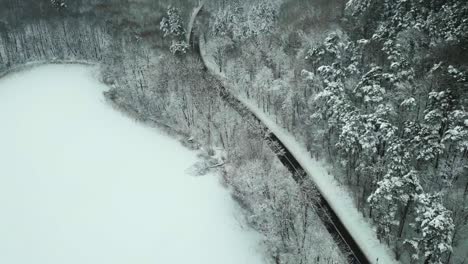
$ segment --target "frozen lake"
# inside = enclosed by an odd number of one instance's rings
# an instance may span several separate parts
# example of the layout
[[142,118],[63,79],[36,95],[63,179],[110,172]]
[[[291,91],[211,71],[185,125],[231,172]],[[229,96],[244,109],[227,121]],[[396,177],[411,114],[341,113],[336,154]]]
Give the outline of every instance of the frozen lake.
[[0,263],[17,264],[120,264],[176,264],[183,263],[218,264],[263,263],[257,249],[258,237],[254,232],[242,229],[236,218],[239,213],[227,190],[223,189],[215,175],[196,177],[188,175],[185,170],[196,161],[196,153],[186,149],[174,140],[152,128],[146,127],[120,114],[105,102],[102,93],[106,88],[94,78],[96,68],[76,65],[49,65],[6,76],[0,82]]

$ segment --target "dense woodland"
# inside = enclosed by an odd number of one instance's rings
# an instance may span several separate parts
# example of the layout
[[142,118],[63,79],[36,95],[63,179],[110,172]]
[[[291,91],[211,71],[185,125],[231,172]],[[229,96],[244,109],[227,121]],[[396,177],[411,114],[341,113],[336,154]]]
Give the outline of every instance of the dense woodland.
[[[207,1],[196,24],[196,31],[205,35],[209,51],[220,70],[237,90],[233,92],[254,102],[306,146],[312,156],[327,160],[332,168],[331,173],[354,195],[356,207],[375,225],[379,239],[393,250],[395,257],[403,263],[466,263],[468,259],[468,118],[467,113],[468,3],[464,1],[416,0],[397,1],[363,0],[284,0],[234,1]],[[206,152],[206,162],[200,166],[202,171],[214,167],[222,171],[225,183],[242,206],[247,223],[263,234],[264,249],[271,263],[343,263],[345,259],[318,219],[313,197],[314,190],[297,185],[266,144],[261,131],[226,105],[218,95],[213,78],[205,70],[196,51],[184,39],[190,12],[199,1],[101,0],[64,1],[34,0],[0,0],[0,72],[29,62],[58,60],[95,62],[101,66],[102,80],[112,88],[106,95],[116,106],[142,121],[153,122],[194,141]]]
[[[216,13],[211,23],[213,55],[220,69],[238,89],[238,93],[256,102],[259,107],[296,136],[310,151],[311,155],[324,158],[333,166],[333,172],[354,195],[356,206],[376,225],[378,237],[393,249],[396,258],[405,262],[422,263],[463,263],[467,257],[468,182],[467,159],[468,127],[466,110],[468,97],[467,61],[468,57],[468,4],[463,1],[387,1],[351,0],[345,4],[341,1],[303,3],[303,7],[309,6],[312,14],[304,15],[302,8],[283,14],[286,3],[261,2],[255,6],[263,11],[258,12],[239,3],[234,3]],[[265,16],[264,24],[256,22],[249,31],[250,17],[254,11]],[[289,25],[294,16],[300,20]],[[298,24],[304,27],[294,30]]]

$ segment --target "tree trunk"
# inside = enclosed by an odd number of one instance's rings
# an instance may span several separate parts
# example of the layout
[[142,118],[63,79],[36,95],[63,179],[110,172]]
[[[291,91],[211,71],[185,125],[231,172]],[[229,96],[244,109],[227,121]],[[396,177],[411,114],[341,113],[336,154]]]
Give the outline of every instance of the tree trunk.
[[275,264],[280,264],[280,259],[278,255],[275,255],[274,260],[275,258]]
[[432,254],[430,255],[425,259],[424,264],[429,264],[432,257]]
[[451,259],[452,253],[452,251],[449,251],[449,254],[447,258],[446,264],[449,264]]
[[412,199],[410,198],[407,203],[404,209],[403,215],[402,216],[400,220],[399,227],[398,237],[401,238],[402,236],[404,227],[409,210],[410,207],[412,202]]
[[464,198],[465,200],[468,194],[468,180],[465,186],[464,194]]

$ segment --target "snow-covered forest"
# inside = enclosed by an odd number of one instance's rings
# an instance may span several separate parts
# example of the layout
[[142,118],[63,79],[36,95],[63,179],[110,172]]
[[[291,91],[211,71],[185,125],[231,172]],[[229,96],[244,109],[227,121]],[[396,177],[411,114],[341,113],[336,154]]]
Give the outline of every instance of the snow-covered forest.
[[381,256],[381,251],[365,252],[371,263],[468,263],[468,50],[468,2],[463,0],[123,0],[0,0],[0,76],[28,63],[57,62],[91,62],[99,64],[101,81],[112,88],[104,95],[115,107],[142,122],[152,123],[185,139],[186,144],[201,150],[206,154],[198,173],[213,169],[220,170],[225,185],[242,208],[246,222],[260,233],[267,263],[346,263],[349,259],[334,235],[329,233],[320,218],[321,211],[317,206],[322,190],[317,190],[312,179],[298,182],[297,177],[280,162],[281,153],[265,140],[265,131],[251,118],[234,107],[225,94],[244,102],[250,109],[288,132],[290,139],[307,150],[307,158],[318,160],[326,173],[319,176],[333,179],[351,199],[351,203],[390,257]]
[[[236,92],[254,102],[306,146],[312,155],[325,159],[332,165],[334,175],[353,193],[356,204],[360,211],[374,223],[379,239],[390,246],[398,260],[429,263],[464,263],[468,249],[466,241],[468,215],[467,208],[468,182],[467,159],[468,127],[467,120],[468,80],[466,62],[468,55],[468,4],[463,1],[368,1],[350,0],[346,4],[342,1],[309,2],[305,3],[285,3],[260,2],[249,8],[233,3],[215,13],[211,22],[211,51],[220,71],[238,88]],[[251,16],[261,20],[252,24]],[[283,10],[293,4],[289,12]],[[311,12],[304,15],[305,8]]]

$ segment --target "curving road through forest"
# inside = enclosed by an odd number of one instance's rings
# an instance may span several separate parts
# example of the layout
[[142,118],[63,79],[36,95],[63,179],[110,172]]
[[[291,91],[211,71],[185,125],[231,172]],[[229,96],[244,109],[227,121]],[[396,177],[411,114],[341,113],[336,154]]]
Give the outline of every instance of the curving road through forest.
[[[297,160],[280,139],[273,133],[268,128],[255,114],[234,95],[230,91],[222,77],[207,63],[206,56],[203,51],[205,40],[203,34],[195,34],[193,26],[196,19],[202,9],[202,2],[193,12],[188,29],[189,35],[188,39],[195,52],[201,59],[205,67],[205,71],[215,79],[214,85],[222,99],[244,118],[247,123],[260,131],[264,136],[267,143],[281,162],[292,174],[295,182],[301,186],[304,184],[305,180],[311,178]],[[349,263],[356,264],[367,264],[372,263],[366,255],[335,212],[329,203],[318,189],[313,182],[308,181],[318,192],[318,198],[316,204],[318,211],[318,215],[329,233],[330,233],[342,252],[347,258]],[[379,262],[376,259],[375,263]]]

